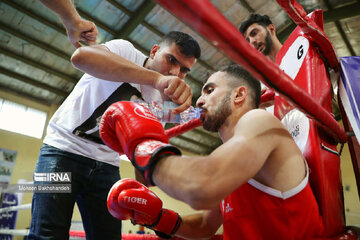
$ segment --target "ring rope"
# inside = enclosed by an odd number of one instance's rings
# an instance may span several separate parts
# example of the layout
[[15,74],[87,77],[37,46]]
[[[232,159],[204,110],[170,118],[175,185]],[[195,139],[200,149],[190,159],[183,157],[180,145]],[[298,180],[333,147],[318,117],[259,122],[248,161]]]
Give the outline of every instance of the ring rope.
[[324,32],[323,33],[322,27],[318,26],[314,21],[307,16],[306,12],[303,8],[297,1],[293,0],[277,0],[278,4],[283,7],[283,8],[291,18],[301,29],[318,48],[321,54],[329,64],[335,71],[339,71],[340,64],[335,52],[334,48],[330,41]]
[[19,210],[30,209],[31,207],[31,203],[27,203],[29,204],[24,204],[20,205],[7,207],[1,208],[0,209],[0,213],[2,213],[6,212]]
[[[129,234],[123,233],[122,235],[122,239],[133,240],[156,240],[160,239],[157,235],[149,234]],[[0,234],[14,235],[17,236],[28,236],[30,231],[28,230],[30,229],[0,229]],[[84,239],[86,238],[86,235],[84,231],[78,231],[70,230],[69,232],[69,236],[77,238]],[[222,239],[222,235],[215,235],[210,239],[213,240],[218,240]],[[179,238],[175,238],[173,239],[177,239]]]
[[[202,124],[199,120],[195,119],[194,120],[190,120],[189,122],[175,126],[166,130],[165,129],[165,134],[170,138],[175,137],[185,132],[202,125]],[[265,95],[264,93],[261,97],[261,102],[264,102],[275,99],[274,98],[274,93],[271,91],[267,91]],[[248,64],[245,62],[243,62],[243,64]],[[176,6],[180,8],[182,7],[180,6]],[[175,4],[177,3],[175,2],[174,2]]]
[[165,134],[170,138],[177,136],[190,130],[194,128],[198,127],[202,125],[202,121],[201,123],[200,119],[193,119],[189,121],[189,122],[175,126],[166,130],[165,129]]
[[19,236],[25,236],[29,235],[29,229],[0,229],[0,234],[16,235]]
[[196,1],[186,0],[171,1],[161,0],[155,0],[170,12],[177,16],[200,33],[222,51],[236,62],[242,65],[246,68],[258,79],[271,88],[274,88],[278,93],[291,102],[309,117],[316,120],[321,124],[325,126],[329,133],[340,142],[346,142],[347,138],[346,133],[329,112],[319,104],[307,93],[294,83],[292,79],[286,74],[273,62],[269,60],[254,48],[250,47],[248,42],[244,38],[240,32],[207,0],[200,0]]
[[[170,138],[175,137],[181,134],[191,130],[202,125],[202,123],[200,119],[193,119],[189,121],[189,122],[175,126],[166,130],[165,129],[165,134]],[[273,100],[274,100],[274,96],[275,94],[273,90],[267,89],[261,96],[261,103],[267,102]]]

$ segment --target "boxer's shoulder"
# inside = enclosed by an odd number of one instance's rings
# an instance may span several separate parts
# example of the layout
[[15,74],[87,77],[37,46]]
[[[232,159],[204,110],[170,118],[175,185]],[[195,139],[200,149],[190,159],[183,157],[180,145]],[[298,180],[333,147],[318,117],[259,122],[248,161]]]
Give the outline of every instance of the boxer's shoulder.
[[263,109],[254,109],[245,113],[239,120],[237,126],[241,127],[247,126],[248,131],[249,130],[253,130],[259,128],[266,130],[264,129],[276,128],[283,127],[280,121],[274,115]]
[[269,149],[274,148],[278,145],[282,136],[288,135],[290,136],[287,130],[281,122],[273,115],[265,110],[261,109],[256,109],[248,112],[241,117],[238,122],[235,128],[234,133],[234,137],[247,139],[247,141],[251,139],[255,140],[256,145],[268,145]]

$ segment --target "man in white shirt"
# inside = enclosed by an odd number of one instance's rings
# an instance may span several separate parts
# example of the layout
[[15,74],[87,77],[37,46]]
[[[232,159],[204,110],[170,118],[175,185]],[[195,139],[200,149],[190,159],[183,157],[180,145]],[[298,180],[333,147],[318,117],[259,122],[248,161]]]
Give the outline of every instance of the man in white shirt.
[[71,172],[71,193],[33,193],[32,218],[29,239],[68,239],[74,203],[77,202],[82,218],[87,239],[121,239],[121,222],[110,215],[107,210],[106,203],[107,194],[113,184],[120,179],[119,172],[119,155],[104,144],[98,134],[98,123],[103,113],[112,103],[122,100],[131,100],[135,98],[142,98],[146,101],[160,101],[166,98],[180,105],[173,112],[178,113],[188,108],[191,104],[192,95],[190,87],[183,79],[193,66],[202,53],[198,44],[190,35],[180,32],[170,32],[157,44],[153,46],[148,57],[135,48],[131,43],[125,40],[113,40],[100,45],[81,47],[74,52],[71,60],[74,66],[85,73],[67,98],[51,118],[36,167],[35,173],[62,172]]

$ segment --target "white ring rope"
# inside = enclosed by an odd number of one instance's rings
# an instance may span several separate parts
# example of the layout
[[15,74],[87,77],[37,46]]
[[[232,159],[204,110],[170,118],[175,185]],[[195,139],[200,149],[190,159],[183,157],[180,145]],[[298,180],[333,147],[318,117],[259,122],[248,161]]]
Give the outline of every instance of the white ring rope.
[[27,203],[29,204],[24,204],[15,206],[5,207],[4,208],[0,208],[0,214],[4,212],[14,211],[18,210],[29,209],[31,208],[31,203]]
[[0,234],[5,234],[14,235],[21,236],[25,236],[29,235],[29,229],[0,229]]

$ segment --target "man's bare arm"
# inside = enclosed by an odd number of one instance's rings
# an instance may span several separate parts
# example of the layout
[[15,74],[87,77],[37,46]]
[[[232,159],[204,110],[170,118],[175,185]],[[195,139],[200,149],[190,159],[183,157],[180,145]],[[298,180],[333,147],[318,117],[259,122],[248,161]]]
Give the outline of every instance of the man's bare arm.
[[186,239],[209,238],[214,235],[221,225],[223,220],[220,208],[216,207],[215,209],[211,210],[207,210],[201,213],[196,214],[187,216],[182,216],[182,223],[179,229],[176,234],[176,236],[181,237]]
[[[195,209],[211,209],[219,205],[222,200],[241,185],[256,175],[261,168],[276,145],[277,140],[268,129],[274,128],[270,120],[276,118],[263,110],[256,110],[255,116],[248,116],[239,120],[233,137],[219,147],[208,156],[194,157],[189,158],[173,156],[161,159],[156,166],[153,175],[153,180],[159,188],[171,196],[187,203]],[[260,120],[260,122],[256,122],[255,118]],[[286,132],[286,130],[282,127],[282,131]]]
[[82,47],[76,50],[73,54],[71,60],[73,65],[80,70],[93,76],[102,79],[117,82],[128,82],[155,86],[155,85],[163,75],[159,73],[142,67],[112,52],[104,45],[97,45],[93,46]]
[[65,26],[70,42],[77,48],[81,46],[80,41],[88,45],[96,44],[96,40],[98,33],[98,31],[94,23],[86,20],[82,19],[76,10],[71,0],[40,0],[43,4],[56,13],[61,19]]
[[[177,109],[181,112],[190,107],[192,98],[191,89],[183,80],[175,76],[165,76],[159,73],[140,66],[112,52],[104,45],[95,45],[93,46],[89,46],[78,48],[72,56],[71,60],[73,65],[80,70],[95,77],[111,81],[134,83],[145,85],[150,85],[157,89],[171,100],[180,105]],[[173,96],[177,88],[184,89],[181,96]]]

